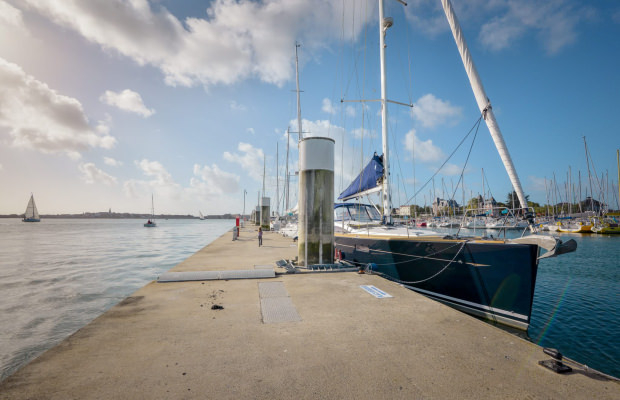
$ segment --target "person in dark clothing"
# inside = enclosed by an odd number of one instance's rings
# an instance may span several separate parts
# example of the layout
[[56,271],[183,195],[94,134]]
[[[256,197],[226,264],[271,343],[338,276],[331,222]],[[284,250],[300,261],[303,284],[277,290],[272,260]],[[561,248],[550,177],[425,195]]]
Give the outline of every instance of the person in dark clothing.
[[258,239],[259,247],[262,246],[262,242],[263,232],[261,227],[259,227],[258,234]]

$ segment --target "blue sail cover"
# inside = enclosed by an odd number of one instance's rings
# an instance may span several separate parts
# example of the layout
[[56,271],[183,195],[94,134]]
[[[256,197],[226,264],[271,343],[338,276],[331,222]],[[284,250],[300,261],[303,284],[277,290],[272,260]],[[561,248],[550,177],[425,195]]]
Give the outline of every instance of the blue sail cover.
[[358,193],[363,192],[376,187],[378,182],[383,176],[383,158],[375,153],[371,160],[363,170],[351,184],[339,195],[338,199],[342,199],[350,197]]

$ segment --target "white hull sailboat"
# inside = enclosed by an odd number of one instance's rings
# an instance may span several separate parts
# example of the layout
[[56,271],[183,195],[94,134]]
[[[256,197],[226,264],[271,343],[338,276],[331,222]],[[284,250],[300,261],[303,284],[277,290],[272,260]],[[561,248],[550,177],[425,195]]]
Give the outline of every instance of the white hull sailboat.
[[144,225],[144,227],[156,227],[157,225],[154,219],[154,209],[153,194],[152,197],[152,202],[151,213],[151,217]]
[[32,193],[22,220],[24,222],[40,222],[40,218]]

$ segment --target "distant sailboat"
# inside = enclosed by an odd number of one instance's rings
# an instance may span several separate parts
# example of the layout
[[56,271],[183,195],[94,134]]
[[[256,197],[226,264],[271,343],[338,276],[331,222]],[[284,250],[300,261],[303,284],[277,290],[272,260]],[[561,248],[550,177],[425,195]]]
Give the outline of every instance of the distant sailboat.
[[24,214],[23,222],[40,222],[40,217],[32,194],[31,193],[31,197],[28,203],[26,210]]
[[157,226],[154,219],[154,209],[153,194],[152,196],[152,204],[151,217],[144,225],[144,227],[155,227]]
[[205,220],[205,218],[201,211],[199,209],[199,219],[201,220]]

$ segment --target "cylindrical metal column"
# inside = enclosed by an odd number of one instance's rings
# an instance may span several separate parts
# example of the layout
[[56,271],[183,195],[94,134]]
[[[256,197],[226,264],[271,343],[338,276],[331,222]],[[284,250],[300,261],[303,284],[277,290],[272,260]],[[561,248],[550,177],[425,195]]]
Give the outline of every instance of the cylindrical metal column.
[[256,206],[254,214],[255,214],[254,223],[256,226],[260,225],[260,218],[261,208],[259,204],[258,206]]
[[265,230],[269,230],[270,228],[270,198],[266,197],[262,197],[261,199],[260,216],[260,224],[262,229]]
[[316,137],[305,137],[300,143],[299,148],[300,162],[299,185],[299,213],[298,236],[298,253],[299,265],[326,264],[333,264],[334,254],[334,148],[335,142],[332,138]]

